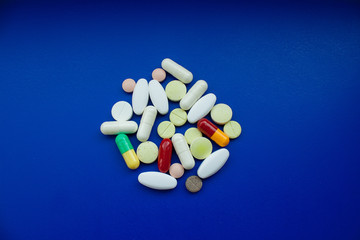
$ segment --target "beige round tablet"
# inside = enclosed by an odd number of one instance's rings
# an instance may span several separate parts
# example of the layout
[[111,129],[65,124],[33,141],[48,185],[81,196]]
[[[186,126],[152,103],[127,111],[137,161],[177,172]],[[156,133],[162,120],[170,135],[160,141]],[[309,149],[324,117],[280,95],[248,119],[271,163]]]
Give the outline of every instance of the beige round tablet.
[[177,163],[175,163],[171,165],[169,171],[170,175],[175,178],[179,178],[183,176],[184,172],[184,168],[181,164]]
[[148,164],[152,163],[157,160],[158,154],[158,148],[156,144],[150,141],[146,141],[148,142],[144,142],[139,145],[136,152],[138,157],[141,162]]
[[180,81],[176,80],[175,80],[168,83],[165,89],[166,94],[169,100],[176,102],[180,101],[185,95],[187,91],[185,84]]
[[226,123],[223,130],[224,130],[224,133],[228,135],[230,139],[233,139],[239,137],[242,131],[242,129],[239,123],[235,121],[231,121],[227,123]]
[[202,185],[202,180],[197,176],[189,176],[191,177],[187,178],[185,185],[188,191],[195,193],[201,190],[203,183]]
[[152,77],[153,79],[158,81],[161,82],[165,80],[166,76],[166,72],[161,68],[156,68],[152,73]]
[[185,124],[187,120],[187,114],[184,110],[180,108],[177,108],[172,111],[171,112],[169,117],[171,122],[176,126],[181,126]]
[[197,138],[202,137],[202,134],[200,130],[194,127],[187,129],[184,135],[186,140],[189,145]]
[[157,129],[158,135],[162,138],[171,138],[175,133],[175,127],[173,123],[169,121],[164,121],[159,124]]
[[136,83],[134,79],[128,78],[129,79],[125,79],[122,84],[122,87],[125,92],[129,93],[133,92],[133,91],[135,87]]
[[213,121],[218,124],[223,125],[230,121],[232,117],[232,110],[228,105],[224,104],[216,104],[212,109],[210,114]]
[[208,139],[204,137],[200,137],[198,138],[197,138],[192,142],[190,146],[190,150],[193,156],[197,159],[202,160],[209,156],[211,154],[212,150],[212,144],[209,139]]

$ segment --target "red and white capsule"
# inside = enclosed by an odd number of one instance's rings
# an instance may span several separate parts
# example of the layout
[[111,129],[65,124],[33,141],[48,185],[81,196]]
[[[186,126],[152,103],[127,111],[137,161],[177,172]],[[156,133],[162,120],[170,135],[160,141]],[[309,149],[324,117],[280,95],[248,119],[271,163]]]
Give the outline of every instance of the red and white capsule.
[[169,169],[171,164],[172,148],[172,143],[170,139],[165,138],[165,139],[162,140],[159,147],[158,164],[159,171],[164,173],[168,172]]
[[229,141],[229,137],[222,131],[210,121],[204,118],[203,118],[199,120],[197,124],[197,128],[205,135],[211,139],[219,145],[219,146],[224,147],[228,145]]

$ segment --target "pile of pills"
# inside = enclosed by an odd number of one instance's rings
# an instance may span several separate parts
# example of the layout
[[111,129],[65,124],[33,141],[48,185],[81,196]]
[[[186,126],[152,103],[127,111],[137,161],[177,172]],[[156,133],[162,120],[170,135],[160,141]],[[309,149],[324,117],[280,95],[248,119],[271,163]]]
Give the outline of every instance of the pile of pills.
[[[203,184],[202,180],[211,176],[220,170],[229,158],[229,151],[224,147],[228,145],[230,140],[239,137],[242,130],[239,123],[232,120],[232,110],[228,105],[221,103],[216,105],[216,96],[212,93],[204,95],[208,88],[208,84],[203,80],[199,80],[187,91],[187,86],[193,79],[192,73],[180,65],[170,59],[166,58],[161,63],[162,68],[155,69],[152,73],[153,80],[149,82],[143,77],[136,82],[132,79],[125,79],[122,84],[123,90],[128,93],[132,93],[132,104],[122,101],[115,103],[111,110],[112,117],[117,121],[109,121],[102,123],[100,130],[105,135],[117,135],[115,141],[129,169],[137,169],[141,163],[150,164],[157,160],[159,172],[152,171],[139,174],[138,181],[143,185],[150,188],[160,190],[168,190],[177,187],[177,178],[181,178],[186,170],[194,169],[195,163],[194,158],[202,161],[197,171],[197,176],[190,176],[186,181],[185,185],[189,192],[197,192],[201,189]],[[158,114],[164,115],[169,112],[169,101],[178,102],[180,107],[170,111],[169,121],[163,121],[157,127],[157,133],[163,139],[159,146],[149,140],[152,129]],[[135,151],[127,135],[135,133],[141,143]],[[176,128],[184,125],[187,121],[192,124],[196,124],[196,127],[192,127],[186,130],[185,134],[176,133]],[[166,77],[166,72],[178,79],[168,83],[164,89],[161,83]],[[181,163],[171,163],[173,147]],[[141,116],[140,124],[130,120],[134,113]],[[223,148],[214,152],[211,140]],[[213,123],[224,125],[223,131]],[[209,113],[213,122],[205,118]],[[148,106],[149,98],[154,106]]]

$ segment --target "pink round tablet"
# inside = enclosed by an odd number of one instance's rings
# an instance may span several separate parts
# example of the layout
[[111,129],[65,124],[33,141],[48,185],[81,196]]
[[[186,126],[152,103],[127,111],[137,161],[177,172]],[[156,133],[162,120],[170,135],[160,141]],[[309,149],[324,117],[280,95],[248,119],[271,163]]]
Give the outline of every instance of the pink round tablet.
[[136,84],[135,80],[134,80],[130,78],[126,79],[125,79],[122,84],[122,87],[125,92],[129,93],[133,92],[134,89]]
[[184,168],[181,164],[177,163],[175,163],[171,165],[169,171],[170,175],[175,178],[179,178],[183,176],[184,172]]
[[161,68],[156,68],[152,73],[152,77],[153,79],[158,81],[161,82],[165,80],[166,76],[166,72]]

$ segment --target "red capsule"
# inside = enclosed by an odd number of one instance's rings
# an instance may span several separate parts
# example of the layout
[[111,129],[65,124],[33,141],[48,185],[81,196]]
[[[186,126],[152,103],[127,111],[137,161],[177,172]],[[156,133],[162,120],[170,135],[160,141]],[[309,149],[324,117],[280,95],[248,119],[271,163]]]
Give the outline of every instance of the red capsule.
[[171,140],[166,138],[167,139],[163,139],[159,146],[158,163],[158,167],[160,172],[166,173],[169,169],[171,164],[172,148],[172,144]]
[[222,131],[207,119],[203,118],[204,119],[200,119],[197,124],[197,128],[205,135],[211,139],[219,145],[219,146],[224,147],[229,144],[229,137]]

